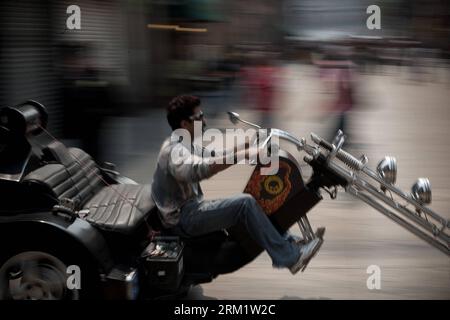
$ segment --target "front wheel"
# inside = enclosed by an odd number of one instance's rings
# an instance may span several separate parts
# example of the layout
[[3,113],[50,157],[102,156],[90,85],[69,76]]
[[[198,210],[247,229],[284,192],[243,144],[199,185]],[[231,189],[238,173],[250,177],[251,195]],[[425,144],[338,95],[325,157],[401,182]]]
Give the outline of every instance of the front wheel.
[[67,282],[69,274],[67,272],[67,265],[55,256],[45,252],[37,251],[26,251],[12,256],[0,267],[0,300],[6,299],[19,300],[61,300],[66,299],[71,300],[75,300],[79,298],[79,293],[77,289],[70,289]]

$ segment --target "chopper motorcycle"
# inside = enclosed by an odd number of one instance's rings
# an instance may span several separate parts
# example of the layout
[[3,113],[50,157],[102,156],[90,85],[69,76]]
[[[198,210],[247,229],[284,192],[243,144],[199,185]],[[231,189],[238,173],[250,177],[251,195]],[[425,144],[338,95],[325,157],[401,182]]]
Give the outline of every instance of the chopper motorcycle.
[[[55,139],[46,129],[48,116],[44,106],[34,101],[28,101],[18,106],[0,108],[0,299],[142,299],[175,298],[185,294],[192,285],[210,282],[219,275],[234,272],[254,260],[263,251],[240,226],[192,238],[181,238],[174,235],[162,225],[157,208],[151,198],[151,185],[141,185],[117,172],[111,163],[98,164],[80,148],[70,148]],[[333,141],[328,142],[312,132],[310,143],[279,129],[271,129],[262,144],[267,145],[274,136],[295,146],[299,153],[304,153],[303,161],[312,168],[312,175],[306,180],[295,156],[282,149],[277,150],[278,172],[272,175],[261,175],[262,164],[256,164],[244,190],[256,199],[279,232],[284,234],[296,223],[300,229],[303,241],[323,240],[324,228],[313,231],[306,214],[321,201],[325,192],[335,199],[339,187],[371,206],[450,257],[449,221],[436,213],[427,206],[431,201],[431,188],[428,179],[421,178],[413,185],[411,193],[402,192],[395,185],[397,166],[395,158],[386,156],[373,171],[369,168],[367,157],[357,158],[343,149],[345,135],[339,131]],[[257,125],[241,119],[237,113],[229,112],[230,120],[235,124],[241,122],[258,129]]]

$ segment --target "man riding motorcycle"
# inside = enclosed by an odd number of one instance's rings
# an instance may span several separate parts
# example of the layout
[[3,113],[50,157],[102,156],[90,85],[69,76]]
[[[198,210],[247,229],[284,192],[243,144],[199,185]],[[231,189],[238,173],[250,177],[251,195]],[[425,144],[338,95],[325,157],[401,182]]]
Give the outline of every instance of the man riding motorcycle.
[[[186,143],[186,140],[194,141],[194,121],[201,121],[205,127],[204,115],[200,109],[200,99],[193,96],[177,96],[168,104],[167,119],[173,131],[172,136],[163,143],[158,157],[157,166],[153,177],[152,196],[159,210],[161,220],[164,226],[171,229],[176,234],[186,237],[194,237],[229,228],[238,224],[244,225],[247,231],[256,242],[267,251],[272,259],[273,266],[279,268],[288,268],[293,275],[303,268],[316,253],[321,241],[317,238],[302,244],[290,241],[284,237],[278,232],[257,202],[251,195],[242,193],[232,197],[218,200],[203,200],[203,194],[199,182],[210,177],[234,164],[230,164],[227,160],[227,153],[222,157],[204,157],[198,152],[200,147],[194,143]],[[234,159],[247,158],[252,150],[247,146],[234,149]],[[186,136],[191,139],[184,139]]]

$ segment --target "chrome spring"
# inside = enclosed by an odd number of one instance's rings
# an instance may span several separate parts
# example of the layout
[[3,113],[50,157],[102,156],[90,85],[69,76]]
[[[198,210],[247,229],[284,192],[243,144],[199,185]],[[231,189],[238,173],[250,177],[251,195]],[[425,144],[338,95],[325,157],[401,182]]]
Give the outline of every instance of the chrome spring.
[[337,154],[337,158],[350,168],[354,170],[362,170],[364,166],[364,163],[360,160],[357,159],[352,155],[343,150],[339,150]]
[[[356,170],[360,170],[364,167],[364,163],[360,160],[359,160],[352,155],[345,151],[341,149],[337,153],[336,157],[351,169]],[[321,147],[329,151],[332,149],[331,145],[326,142],[322,140],[319,144]]]

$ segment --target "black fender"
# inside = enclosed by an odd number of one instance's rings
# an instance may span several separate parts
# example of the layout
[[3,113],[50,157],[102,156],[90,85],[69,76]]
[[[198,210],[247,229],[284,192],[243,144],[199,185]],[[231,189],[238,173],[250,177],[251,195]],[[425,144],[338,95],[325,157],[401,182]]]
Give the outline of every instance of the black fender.
[[39,213],[32,213],[20,214],[12,216],[0,216],[0,257],[9,251],[26,244],[40,243],[44,244],[53,250],[59,250],[66,253],[75,255],[95,265],[100,273],[107,273],[113,266],[113,262],[106,241],[100,231],[91,225],[86,221],[78,218],[72,219],[49,212],[43,212]]

